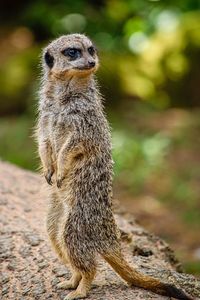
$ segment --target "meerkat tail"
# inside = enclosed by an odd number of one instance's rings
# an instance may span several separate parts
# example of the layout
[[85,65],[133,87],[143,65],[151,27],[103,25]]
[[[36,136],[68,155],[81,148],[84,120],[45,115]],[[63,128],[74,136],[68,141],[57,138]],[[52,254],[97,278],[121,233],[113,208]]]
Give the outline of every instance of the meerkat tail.
[[184,300],[194,300],[194,298],[193,298],[180,289],[176,288],[175,286],[171,284],[167,284],[163,283],[156,279],[146,275],[144,275],[131,267],[126,261],[121,254],[111,253],[107,253],[103,255],[103,257],[110,265],[125,281],[134,286],[140,287],[145,289],[150,290],[158,294]]

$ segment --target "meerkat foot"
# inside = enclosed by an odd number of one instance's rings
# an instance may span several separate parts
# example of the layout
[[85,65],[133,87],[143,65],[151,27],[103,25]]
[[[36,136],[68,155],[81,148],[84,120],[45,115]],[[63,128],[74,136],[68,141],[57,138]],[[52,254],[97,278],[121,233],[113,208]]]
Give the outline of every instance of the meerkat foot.
[[67,281],[60,282],[57,286],[57,288],[62,289],[75,289],[77,286],[72,282],[70,281],[72,280],[65,280]]
[[77,289],[75,291],[71,292],[66,296],[64,300],[68,300],[79,299],[86,298],[89,291],[91,287],[92,279],[93,281],[96,272],[96,268],[95,268],[88,273],[82,273],[80,283],[78,285]]
[[58,288],[63,289],[76,289],[78,286],[81,279],[81,275],[78,273],[74,273],[70,279],[62,282],[57,285]]
[[71,300],[78,299],[82,299],[87,297],[87,295],[86,291],[81,291],[78,289],[76,290],[71,292],[63,299],[66,300]]
[[59,283],[57,286],[59,289],[76,289],[79,283],[79,281],[76,282],[71,280],[71,279],[64,281]]

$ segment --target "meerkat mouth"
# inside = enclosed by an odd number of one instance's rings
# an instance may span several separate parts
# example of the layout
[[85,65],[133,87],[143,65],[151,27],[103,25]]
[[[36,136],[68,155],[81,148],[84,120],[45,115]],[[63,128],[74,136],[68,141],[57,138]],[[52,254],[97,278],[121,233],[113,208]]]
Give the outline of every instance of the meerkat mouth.
[[95,66],[86,66],[82,67],[76,67],[75,69],[82,71],[86,70],[90,70],[95,68]]

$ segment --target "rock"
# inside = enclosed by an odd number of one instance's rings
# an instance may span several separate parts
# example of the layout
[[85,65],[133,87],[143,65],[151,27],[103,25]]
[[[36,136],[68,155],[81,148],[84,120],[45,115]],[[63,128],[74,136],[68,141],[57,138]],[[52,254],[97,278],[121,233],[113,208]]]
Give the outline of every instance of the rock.
[[8,203],[7,199],[2,195],[0,198],[0,205],[7,205]]
[[10,277],[5,274],[2,274],[1,278],[0,279],[1,280],[0,283],[2,285],[8,283],[10,279],[8,278]]
[[26,213],[31,212],[31,209],[29,207],[25,207],[27,208],[24,208],[24,212],[28,212]]
[[15,271],[18,266],[17,261],[15,260],[11,260],[7,266],[7,269],[11,271]]
[[32,246],[37,246],[39,245],[41,240],[37,234],[33,232],[27,232],[29,233],[25,233],[24,236],[24,237],[28,244],[30,244]]
[[38,262],[38,269],[40,270],[48,267],[50,265],[46,262],[44,261],[42,262]]
[[26,287],[23,291],[22,289],[22,295],[25,296],[30,293],[31,289],[30,287]]
[[31,247],[29,246],[25,246],[27,245],[23,246],[19,249],[19,254],[24,258],[25,258],[31,255]]
[[43,283],[39,283],[35,285],[32,291],[33,296],[37,298],[38,296],[38,299],[41,299],[40,297],[42,297],[40,296],[46,292],[46,291],[45,287]]
[[[38,175],[28,171],[23,170],[5,162],[0,162],[0,207],[1,211],[0,226],[0,261],[1,265],[0,282],[0,299],[5,300],[13,300],[52,299],[56,300],[63,299],[69,291],[61,291],[57,289],[57,284],[69,276],[69,272],[56,257],[51,247],[47,237],[45,226],[45,215],[47,208],[47,198],[45,192],[45,181]],[[119,208],[115,218],[121,230],[122,247],[126,257],[134,267],[141,272],[158,278],[167,283],[173,283],[182,288],[195,297],[200,299],[200,281],[191,275],[180,273],[180,264],[167,244],[154,235],[149,233],[137,224],[133,220],[129,222],[122,217]],[[145,299],[164,300],[169,298],[155,294],[149,291],[134,287],[129,287],[100,259],[98,272],[87,300],[130,300],[135,299],[140,300]]]
[[153,255],[153,254],[152,250],[147,247],[141,248],[136,245],[134,248],[133,255],[138,255],[146,257]]
[[8,294],[9,290],[9,286],[8,285],[4,285],[2,289],[2,296]]
[[64,266],[61,266],[53,268],[53,270],[52,270],[56,277],[61,277],[66,275],[67,273],[66,268]]

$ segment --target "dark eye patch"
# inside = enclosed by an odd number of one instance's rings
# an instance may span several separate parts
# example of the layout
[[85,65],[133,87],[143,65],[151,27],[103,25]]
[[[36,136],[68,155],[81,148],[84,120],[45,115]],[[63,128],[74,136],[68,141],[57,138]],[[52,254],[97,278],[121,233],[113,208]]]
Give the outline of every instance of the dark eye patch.
[[81,53],[81,49],[75,48],[68,48],[64,49],[61,53],[65,56],[66,56],[70,57],[71,60],[74,60],[81,57],[82,51]]
[[49,68],[52,68],[54,64],[54,58],[51,54],[50,56],[50,53],[47,51],[44,56],[44,59],[46,63]]
[[88,51],[91,56],[93,56],[95,53],[95,48],[92,46],[88,48]]

